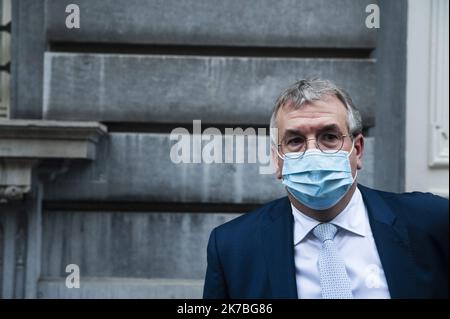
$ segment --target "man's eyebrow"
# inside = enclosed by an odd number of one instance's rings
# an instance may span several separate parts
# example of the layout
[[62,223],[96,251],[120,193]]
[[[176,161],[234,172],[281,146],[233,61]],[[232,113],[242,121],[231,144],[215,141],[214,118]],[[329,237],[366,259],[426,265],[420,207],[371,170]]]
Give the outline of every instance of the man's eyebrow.
[[[322,127],[320,127],[316,130],[319,132],[328,131],[334,131],[341,132],[341,130],[337,124],[329,124]],[[285,136],[290,135],[304,135],[302,131],[297,129],[286,129],[285,134]]]
[[325,131],[336,131],[341,132],[341,130],[337,124],[328,124],[330,125],[326,125],[318,129],[318,131],[322,132]]
[[286,129],[285,133],[285,137],[287,135],[303,135],[303,134],[300,130],[292,129]]

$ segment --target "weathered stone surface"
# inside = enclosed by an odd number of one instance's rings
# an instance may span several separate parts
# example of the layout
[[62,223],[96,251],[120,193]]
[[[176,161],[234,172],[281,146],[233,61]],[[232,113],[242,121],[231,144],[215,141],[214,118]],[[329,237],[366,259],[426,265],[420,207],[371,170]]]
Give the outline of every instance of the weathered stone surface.
[[44,0],[16,0],[11,2],[11,30],[11,74],[10,111],[9,109],[10,118],[23,119],[42,119],[43,77],[43,57],[47,44],[45,36],[45,4]]
[[78,264],[82,277],[131,277],[144,278],[203,279],[206,271],[206,248],[210,232],[215,227],[238,216],[238,214],[208,213],[161,213],[129,212],[91,212],[69,211],[47,211],[43,213],[42,268],[42,277],[66,277],[65,269],[68,264]]
[[241,1],[199,0],[180,1],[176,0],[116,0],[112,1],[92,0],[77,0],[80,10],[80,29],[69,29],[64,26],[67,15],[64,10],[71,0],[46,0],[46,17],[47,35],[50,41],[100,42],[121,43],[170,44],[203,45],[275,46],[287,47],[374,48],[376,31],[366,28],[364,22],[367,15],[364,8],[374,0],[280,0],[276,1],[266,0]]
[[333,80],[348,90],[361,110],[365,126],[370,128],[374,123],[375,96],[374,83],[374,61],[366,59],[315,59],[279,58],[222,57],[102,54],[45,53],[44,105],[44,117],[48,119],[121,122],[174,123],[191,123],[195,118],[207,123],[263,125],[267,126],[275,100],[282,90],[300,78],[317,76]]

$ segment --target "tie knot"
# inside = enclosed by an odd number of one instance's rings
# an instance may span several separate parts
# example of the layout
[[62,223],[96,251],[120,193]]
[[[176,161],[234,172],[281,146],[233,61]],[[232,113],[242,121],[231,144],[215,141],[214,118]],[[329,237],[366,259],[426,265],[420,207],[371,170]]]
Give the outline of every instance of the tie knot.
[[338,229],[335,225],[328,223],[322,223],[318,225],[313,229],[313,234],[324,243],[327,240],[333,240],[335,236]]

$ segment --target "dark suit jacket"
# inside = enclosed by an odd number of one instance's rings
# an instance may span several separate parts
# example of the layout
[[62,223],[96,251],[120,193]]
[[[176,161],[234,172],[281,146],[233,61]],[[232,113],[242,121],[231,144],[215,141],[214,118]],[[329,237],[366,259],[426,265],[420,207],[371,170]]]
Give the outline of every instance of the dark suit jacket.
[[[448,200],[431,194],[418,192],[399,194],[378,191],[358,185],[368,211],[370,224],[392,298],[448,298],[449,290],[448,272],[449,268],[449,213]],[[269,203],[253,212],[241,216],[214,229],[211,233],[207,249],[208,263],[204,288],[204,298],[297,298],[297,292],[295,276],[293,236],[293,218],[289,199],[285,197]]]

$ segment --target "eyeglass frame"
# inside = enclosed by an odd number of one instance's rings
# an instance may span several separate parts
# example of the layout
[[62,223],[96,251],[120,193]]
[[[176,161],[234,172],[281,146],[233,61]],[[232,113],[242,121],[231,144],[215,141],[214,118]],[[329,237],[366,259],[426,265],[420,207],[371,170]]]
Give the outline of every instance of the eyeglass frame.
[[[339,137],[343,140],[342,141],[340,148],[335,151],[331,152],[324,152],[319,146],[317,140],[317,138],[313,138],[305,139],[305,148],[303,152],[296,152],[296,153],[301,155],[299,155],[295,157],[289,157],[287,158],[293,159],[297,159],[302,158],[308,149],[308,141],[313,140],[315,140],[315,145],[318,150],[325,154],[335,154],[339,152],[343,148],[345,141],[345,137],[348,137],[353,141],[354,136],[350,134],[343,134]],[[288,156],[284,155],[281,155],[279,150],[282,145],[280,142],[277,146],[277,154],[283,161]]]

